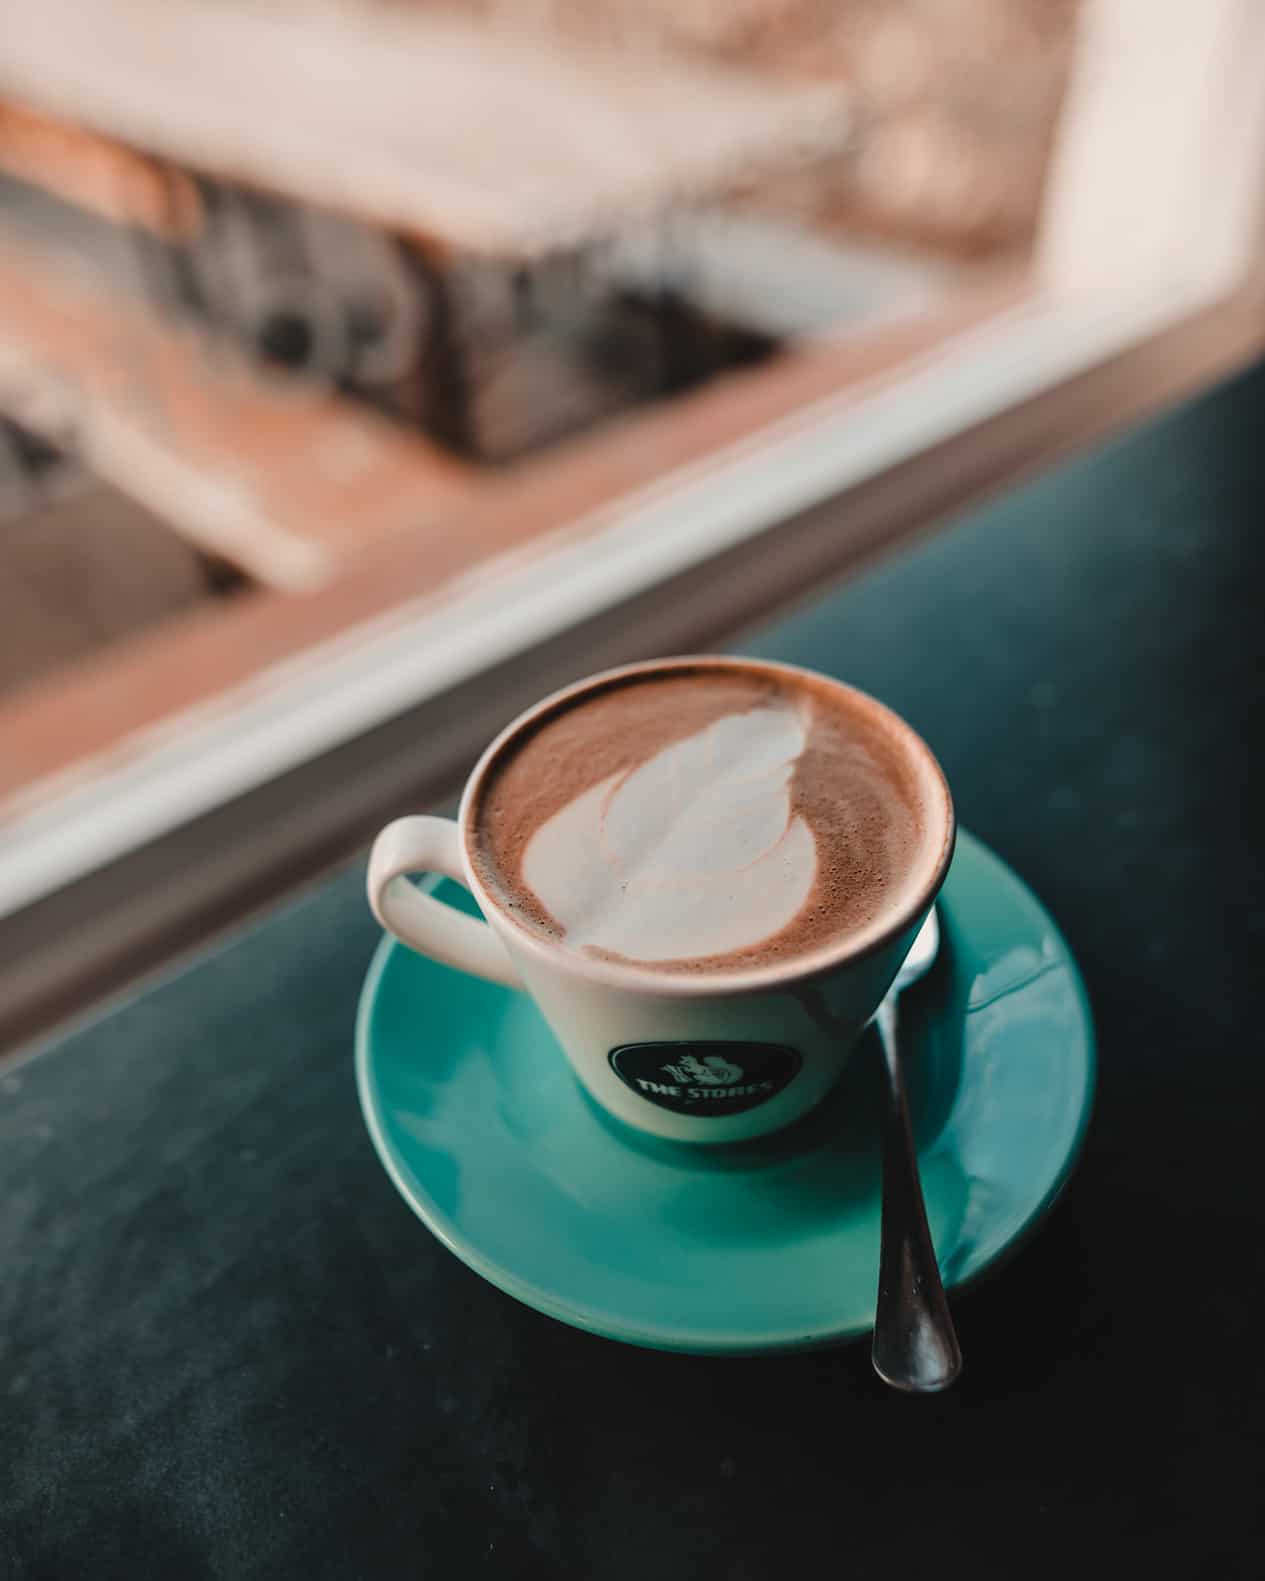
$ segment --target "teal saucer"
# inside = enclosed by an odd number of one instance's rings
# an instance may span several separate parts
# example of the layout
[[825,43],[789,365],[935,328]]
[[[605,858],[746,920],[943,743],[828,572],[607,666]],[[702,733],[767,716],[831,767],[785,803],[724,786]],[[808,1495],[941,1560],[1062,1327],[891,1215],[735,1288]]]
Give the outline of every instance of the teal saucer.
[[[657,1141],[608,1118],[583,1092],[529,998],[433,963],[386,939],[371,964],[358,1010],[356,1064],[361,1106],[379,1158],[406,1201],[442,1243],[493,1285],[554,1318],[607,1337],[666,1350],[720,1354],[792,1349],[844,1341],[872,1328],[879,1247],[879,1172],[875,1047],[862,1043],[832,1097],[796,1127],[757,1142],[707,1148]],[[944,950],[930,979],[910,996],[905,1020],[911,1097],[929,1218],[946,1284],[957,1286],[988,1268],[1050,1208],[1073,1164],[1085,1132],[1095,1079],[1091,1023],[1080,976],[1060,934],[1028,888],[978,841],[963,833],[940,900]],[[472,910],[465,891],[445,882],[442,898]]]

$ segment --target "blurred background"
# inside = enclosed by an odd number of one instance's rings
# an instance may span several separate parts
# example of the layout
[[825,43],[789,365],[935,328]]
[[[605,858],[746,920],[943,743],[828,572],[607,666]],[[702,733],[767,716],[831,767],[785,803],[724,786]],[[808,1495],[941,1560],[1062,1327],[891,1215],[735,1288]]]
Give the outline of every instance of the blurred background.
[[[95,19],[99,51],[48,16],[4,72],[0,117],[4,382],[0,445],[5,531],[0,686],[16,687],[150,624],[267,586],[309,585],[368,541],[507,464],[560,447],[589,428],[773,356],[792,342],[927,305],[968,271],[1023,257],[1033,242],[1043,178],[1072,45],[1076,0],[738,0],[733,4],[531,3],[409,0],[356,6],[105,5]],[[415,479],[403,509],[379,506],[377,468],[348,441],[331,461],[344,495],[330,512],[284,476],[343,412],[386,419],[379,440]],[[82,431],[105,405],[108,419],[137,421],[141,402],[167,426],[160,441],[211,486],[200,500],[145,474],[148,456],[94,461]],[[328,91],[353,102],[329,105],[286,64],[285,44],[347,51]],[[418,105],[408,58],[442,47],[460,71],[442,108]],[[628,103],[555,103],[546,91],[572,72],[622,78]],[[252,489],[266,521],[225,524],[214,486],[222,475]],[[662,133],[685,97],[715,142],[702,159]],[[417,139],[416,190],[375,172]],[[386,53],[391,75],[379,103],[371,67]],[[213,54],[189,49],[192,23],[204,23]],[[522,150],[515,107],[531,118],[532,151]],[[646,160],[629,160],[625,142],[641,133]],[[297,418],[289,402],[326,398]],[[83,48],[82,76],[64,57]]]
[[[1245,5],[1139,7],[1135,0],[108,0],[0,3],[0,904],[31,1005],[55,1003],[69,981],[173,948],[355,846],[384,814],[448,793],[483,737],[542,689],[607,661],[713,642],[1081,438],[1251,351],[1254,315],[1165,346],[1160,372],[1134,373],[1089,407],[1071,379],[1195,317],[1186,292],[1198,274],[1200,309],[1238,289],[1229,245],[1201,272],[1182,238],[1239,238],[1247,203],[1201,222],[1209,159],[1258,190],[1260,33]],[[1237,120],[1210,138],[1210,107]],[[1145,324],[1119,307],[1155,299]],[[154,901],[177,872],[182,898]]]

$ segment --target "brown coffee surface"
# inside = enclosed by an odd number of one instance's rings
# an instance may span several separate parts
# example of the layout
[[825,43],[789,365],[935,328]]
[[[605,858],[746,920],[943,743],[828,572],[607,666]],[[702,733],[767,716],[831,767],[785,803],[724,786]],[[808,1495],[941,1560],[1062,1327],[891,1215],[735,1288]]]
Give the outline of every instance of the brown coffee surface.
[[[898,912],[936,855],[927,855],[940,814],[925,805],[927,773],[914,757],[909,734],[889,713],[860,694],[782,673],[702,661],[695,665],[633,673],[562,703],[511,738],[488,766],[476,791],[469,821],[471,858],[476,872],[498,904],[531,931],[564,942],[566,931],[523,878],[523,858],[532,835],[555,814],[610,776],[629,773],[666,748],[729,716],[772,706],[807,708],[807,741],[794,767],[790,787],[792,809],[806,820],[816,842],[817,872],[809,897],[790,924],[742,949],[721,955],[642,957],[635,964],[660,971],[764,967],[844,943]],[[625,958],[588,946],[598,957]]]

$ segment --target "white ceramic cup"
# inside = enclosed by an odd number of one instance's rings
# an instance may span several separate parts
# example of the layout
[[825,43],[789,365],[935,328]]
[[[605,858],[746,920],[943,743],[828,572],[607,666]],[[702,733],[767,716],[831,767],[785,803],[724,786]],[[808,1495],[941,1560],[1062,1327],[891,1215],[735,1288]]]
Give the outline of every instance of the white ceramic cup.
[[[763,967],[675,973],[594,957],[526,928],[490,896],[471,859],[471,814],[483,776],[505,747],[540,716],[621,675],[663,671],[700,662],[696,657],[629,665],[580,682],[547,698],[514,721],[489,745],[466,784],[456,821],[436,816],[404,817],[386,826],[374,841],[369,865],[368,898],[378,921],[404,945],[440,961],[531,994],[582,1083],[598,1104],[633,1127],[671,1140],[712,1143],[747,1139],[783,1127],[808,1111],[830,1090],[903,959],[942,884],[952,854],[955,826],[950,792],[933,754],[914,730],[872,698],[806,670],[754,660],[707,658],[741,673],[778,674],[840,691],[843,702],[879,710],[919,774],[924,808],[934,823],[913,897],[871,936]],[[409,874],[441,874],[466,886],[487,921],[458,912],[409,882]]]

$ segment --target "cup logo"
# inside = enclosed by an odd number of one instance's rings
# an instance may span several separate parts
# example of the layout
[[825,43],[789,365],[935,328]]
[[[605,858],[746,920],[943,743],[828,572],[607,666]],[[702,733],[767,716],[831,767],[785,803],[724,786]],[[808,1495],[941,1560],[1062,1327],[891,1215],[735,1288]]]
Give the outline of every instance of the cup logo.
[[671,1111],[705,1118],[738,1114],[764,1103],[783,1091],[801,1067],[800,1055],[787,1046],[764,1043],[697,1041],[663,1042],[621,1045],[610,1052],[610,1065],[626,1086],[646,1100]]

